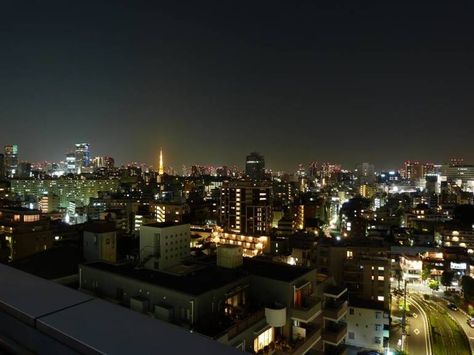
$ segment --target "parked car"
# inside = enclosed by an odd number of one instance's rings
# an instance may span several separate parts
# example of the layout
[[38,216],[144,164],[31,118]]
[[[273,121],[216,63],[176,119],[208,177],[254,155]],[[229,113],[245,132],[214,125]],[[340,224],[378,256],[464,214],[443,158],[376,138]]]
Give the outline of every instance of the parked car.
[[455,304],[451,303],[448,303],[447,306],[448,308],[454,311],[457,311],[458,309],[458,308]]

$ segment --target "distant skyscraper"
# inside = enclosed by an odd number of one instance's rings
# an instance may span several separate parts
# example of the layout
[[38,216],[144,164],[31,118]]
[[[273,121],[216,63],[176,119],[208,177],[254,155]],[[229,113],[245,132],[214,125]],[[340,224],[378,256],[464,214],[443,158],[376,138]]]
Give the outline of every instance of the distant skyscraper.
[[356,175],[359,181],[359,184],[371,184],[375,182],[375,170],[374,165],[373,165],[369,163],[362,163],[357,166],[357,170]]
[[159,175],[163,175],[164,173],[163,155],[163,153],[161,147],[160,149],[159,166]]
[[265,162],[263,156],[256,152],[252,152],[247,156],[246,161],[246,176],[253,180],[263,180],[265,177]]
[[0,180],[4,178],[6,173],[5,170],[5,166],[4,155],[2,154],[0,154]]
[[4,162],[6,174],[7,177],[12,178],[16,175],[18,168],[18,146],[16,145],[6,145],[5,148],[5,153]]
[[115,164],[114,160],[112,157],[104,156],[98,156],[93,159],[93,164],[94,168],[99,169],[103,168],[108,169],[113,169]]
[[74,152],[70,153],[69,152],[66,156],[66,170],[68,174],[73,174],[77,172],[76,167],[76,156]]
[[18,178],[23,179],[31,177],[31,173],[32,169],[31,163],[27,162],[21,162],[20,164],[19,162],[17,173]]
[[76,165],[77,173],[81,173],[83,170],[83,168],[86,168],[90,166],[90,159],[89,144],[87,143],[80,143],[75,145],[75,154],[76,162],[75,160]]
[[412,181],[417,181],[423,178],[424,177],[423,168],[423,164],[419,164],[421,163],[417,161],[406,161],[404,164],[404,169],[405,179]]

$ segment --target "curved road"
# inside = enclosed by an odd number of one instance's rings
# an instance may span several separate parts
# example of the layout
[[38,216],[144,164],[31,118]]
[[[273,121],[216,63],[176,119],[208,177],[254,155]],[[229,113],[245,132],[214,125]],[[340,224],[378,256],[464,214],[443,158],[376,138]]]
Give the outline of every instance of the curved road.
[[[432,300],[426,301],[418,294],[411,294],[410,299],[411,303],[419,312],[423,313],[423,317],[426,321],[425,326],[430,331],[426,333],[430,347],[429,351],[433,351],[435,355],[439,354],[450,355],[467,355],[471,353],[468,343],[464,337],[463,330],[455,324],[460,322],[449,319],[448,313],[452,315],[446,307],[446,303],[440,300]],[[418,354],[423,354],[422,349],[414,351],[410,347],[410,339],[408,339],[408,349],[409,353]],[[429,322],[434,320],[434,324]],[[464,322],[467,320],[464,317]]]
[[408,312],[409,316],[407,316],[407,340],[406,338],[407,349],[406,349],[409,354],[421,354],[432,355],[428,318],[422,306],[414,298],[409,296],[408,299],[408,303],[410,306],[410,312]]

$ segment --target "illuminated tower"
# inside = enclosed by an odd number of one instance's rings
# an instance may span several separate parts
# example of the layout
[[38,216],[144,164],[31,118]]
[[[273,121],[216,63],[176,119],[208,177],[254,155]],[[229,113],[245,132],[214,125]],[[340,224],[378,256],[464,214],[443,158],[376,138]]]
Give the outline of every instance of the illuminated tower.
[[11,145],[6,145],[4,148],[4,168],[6,172],[7,177],[12,178],[17,174],[18,166],[18,146],[15,144]]
[[160,176],[164,174],[163,157],[163,153],[161,148],[160,149],[159,167],[159,174]]

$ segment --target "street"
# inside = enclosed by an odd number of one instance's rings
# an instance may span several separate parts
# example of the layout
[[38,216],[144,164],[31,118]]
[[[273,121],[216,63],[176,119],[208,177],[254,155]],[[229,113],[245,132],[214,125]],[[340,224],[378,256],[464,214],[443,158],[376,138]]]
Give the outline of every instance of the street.
[[466,334],[469,340],[471,351],[474,355],[474,328],[472,328],[467,324],[468,316],[462,312],[458,310],[459,311],[453,311],[446,307],[447,312],[457,321]]
[[428,321],[428,318],[422,306],[415,300],[409,296],[410,311],[407,320],[407,338],[406,342],[407,346],[407,352],[410,354],[425,354],[432,355]]
[[[412,293],[409,298],[411,302],[411,307],[424,314],[416,319],[421,318],[427,318],[431,333],[432,354],[437,355],[467,355],[471,354],[469,342],[464,332],[463,326],[459,323],[466,322],[466,317],[461,317],[462,313],[457,310],[458,315],[452,319],[448,316],[457,312],[450,311],[446,306],[446,302],[440,299],[435,299],[425,300],[422,295],[416,293]],[[414,341],[415,325],[419,326],[421,322],[415,322],[410,318],[411,325],[410,328],[410,335],[407,341],[407,345],[409,353],[418,354],[427,354],[419,344],[420,340]],[[471,332],[471,329],[465,329]],[[414,346],[418,348],[409,348]]]

